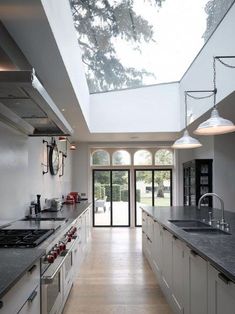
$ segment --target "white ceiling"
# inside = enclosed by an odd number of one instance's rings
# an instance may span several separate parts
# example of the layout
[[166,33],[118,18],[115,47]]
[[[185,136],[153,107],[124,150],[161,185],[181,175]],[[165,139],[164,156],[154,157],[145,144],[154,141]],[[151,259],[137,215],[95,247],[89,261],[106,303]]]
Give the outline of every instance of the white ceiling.
[[61,56],[51,28],[41,2],[37,0],[28,1],[26,0],[2,0],[0,6],[0,17],[3,23],[29,62],[35,69],[38,76],[43,83],[45,87],[74,130],[72,141],[97,142],[146,141],[172,141],[177,137],[178,133],[169,132],[161,133],[157,132],[133,133],[90,133],[82,111],[79,104]]

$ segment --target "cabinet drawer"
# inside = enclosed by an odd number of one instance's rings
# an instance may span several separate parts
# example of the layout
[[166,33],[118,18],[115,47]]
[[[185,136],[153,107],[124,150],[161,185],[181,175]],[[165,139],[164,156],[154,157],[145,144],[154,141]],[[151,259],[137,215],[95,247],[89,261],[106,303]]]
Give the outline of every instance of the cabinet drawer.
[[17,314],[40,314],[40,286],[38,286],[38,287],[34,289],[29,297],[22,308]]
[[40,263],[39,261],[34,264],[12,288],[6,295],[2,298],[3,306],[1,310],[1,314],[3,314],[18,313],[18,312],[22,307],[28,299],[35,287],[40,286]]

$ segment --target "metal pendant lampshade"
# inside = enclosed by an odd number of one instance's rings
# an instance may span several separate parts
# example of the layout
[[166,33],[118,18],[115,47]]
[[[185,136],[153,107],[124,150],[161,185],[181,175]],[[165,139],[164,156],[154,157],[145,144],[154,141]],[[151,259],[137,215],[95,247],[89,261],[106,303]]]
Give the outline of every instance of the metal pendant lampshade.
[[173,145],[172,144],[172,148],[177,149],[190,149],[195,148],[203,146],[202,145],[198,140],[190,136],[188,131],[187,128],[187,91],[184,92],[185,98],[185,130],[182,137],[175,141]]
[[197,129],[194,132],[194,134],[201,135],[214,135],[230,133],[235,131],[235,126],[232,121],[223,118],[219,115],[218,111],[215,106],[212,110],[210,118],[199,125]]
[[179,149],[188,149],[195,148],[203,146],[202,145],[198,140],[190,136],[188,131],[189,130],[185,129],[183,136],[177,140],[176,140],[172,146],[172,148]]
[[201,135],[214,135],[230,133],[235,131],[235,126],[232,121],[223,118],[219,115],[216,104],[216,96],[217,92],[216,83],[216,61],[218,61],[225,66],[229,68],[235,68],[235,66],[224,62],[220,59],[234,59],[235,57],[235,56],[215,56],[213,59],[213,74],[214,96],[214,105],[211,114],[210,118],[199,125],[197,129],[194,132],[194,134]]

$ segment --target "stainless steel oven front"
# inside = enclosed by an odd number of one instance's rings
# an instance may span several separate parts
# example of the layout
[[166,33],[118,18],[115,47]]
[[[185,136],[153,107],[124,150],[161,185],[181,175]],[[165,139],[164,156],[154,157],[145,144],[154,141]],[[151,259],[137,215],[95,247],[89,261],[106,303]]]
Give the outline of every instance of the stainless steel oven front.
[[78,239],[76,234],[77,228],[73,227],[50,249],[46,255],[42,257],[41,262],[41,302],[42,314],[57,314],[61,313],[65,302],[72,285],[73,267],[73,251],[75,246],[77,245]]
[[60,313],[61,305],[62,307],[63,295],[63,264],[64,258],[60,257],[59,257],[56,262],[49,266],[47,270],[42,274],[41,281],[41,293],[42,299],[41,297],[42,302],[41,307],[42,305],[42,314],[55,314]]

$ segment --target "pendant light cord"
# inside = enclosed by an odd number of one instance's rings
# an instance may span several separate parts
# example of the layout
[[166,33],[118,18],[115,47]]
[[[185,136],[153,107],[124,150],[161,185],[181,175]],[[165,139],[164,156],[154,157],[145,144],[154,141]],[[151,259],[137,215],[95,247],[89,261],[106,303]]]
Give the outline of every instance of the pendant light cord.
[[187,131],[187,91],[184,92],[185,98],[185,128]]
[[217,92],[216,83],[216,57],[213,57],[213,84],[214,90],[213,105],[214,110],[216,107],[216,96]]

